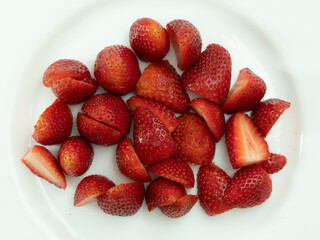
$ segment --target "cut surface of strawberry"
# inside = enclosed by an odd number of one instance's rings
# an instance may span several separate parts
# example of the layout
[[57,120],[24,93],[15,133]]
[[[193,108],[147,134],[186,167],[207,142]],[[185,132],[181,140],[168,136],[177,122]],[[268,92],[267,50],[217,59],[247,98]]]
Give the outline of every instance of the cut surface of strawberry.
[[196,195],[187,195],[180,198],[174,203],[170,205],[166,206],[159,207],[162,213],[171,218],[178,218],[183,216],[187,214],[192,208],[196,203],[198,200],[198,196]]

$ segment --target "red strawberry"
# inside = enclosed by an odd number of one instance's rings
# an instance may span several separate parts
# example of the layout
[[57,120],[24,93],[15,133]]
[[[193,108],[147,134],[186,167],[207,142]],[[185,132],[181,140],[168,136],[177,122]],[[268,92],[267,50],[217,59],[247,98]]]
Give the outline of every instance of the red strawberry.
[[272,182],[267,172],[257,165],[253,165],[251,166],[245,167],[238,170],[230,181],[225,192],[225,199],[229,204],[239,208],[253,207],[262,203],[270,197],[272,190]]
[[273,98],[275,99],[270,99],[260,102],[260,103],[257,107],[252,113],[252,118],[254,122],[258,128],[261,133],[263,137],[266,137],[272,127],[286,109],[290,107],[290,103],[280,99],[277,99]]
[[150,64],[144,71],[141,76],[136,86],[136,94],[139,96],[154,100],[159,102],[165,105],[173,111],[180,113],[186,112],[190,109],[188,105],[190,101],[189,97],[185,90],[181,87],[180,78],[173,66],[168,63],[167,59],[162,61]]
[[190,102],[189,106],[191,106],[194,111],[204,119],[210,130],[213,134],[215,138],[216,142],[219,142],[224,133],[225,129],[225,118],[223,113],[219,106],[218,106],[211,102],[205,99],[197,98],[195,99],[194,99]]
[[93,159],[94,153],[92,146],[86,141],[81,137],[75,136],[71,137],[62,144],[59,150],[59,155],[58,160],[60,165],[62,169],[66,175],[75,176],[79,176],[83,174],[88,170],[91,165]]
[[111,93],[115,94],[124,95],[134,90],[137,82],[141,74],[139,67],[138,61],[136,57],[132,51],[128,48],[124,46],[118,45],[113,45],[106,48],[99,52],[95,63],[94,70],[94,74],[100,86],[105,90]]
[[187,195],[180,198],[174,203],[170,205],[166,206],[159,207],[162,213],[169,217],[174,218],[178,218],[183,216],[187,214],[192,208],[198,200],[198,196],[194,195]]
[[204,121],[200,117],[193,113],[183,113],[179,118],[179,125],[175,130],[172,135],[177,147],[177,151],[176,154],[178,158],[187,162],[199,165],[211,163],[214,156],[215,150],[215,143],[214,138],[212,134]]
[[146,203],[149,211],[151,211],[156,208],[158,207],[167,206],[172,204],[176,202],[177,200],[186,195],[186,191],[183,185],[179,183],[174,182],[164,178],[160,177],[152,181],[148,186],[146,192]]
[[43,145],[52,145],[61,143],[65,141],[70,135],[72,130],[73,120],[72,114],[70,108],[64,103],[57,98],[54,103],[51,105],[42,113],[34,127],[33,138],[39,143]]
[[257,75],[248,68],[243,68],[240,72],[236,82],[231,89],[227,97],[221,107],[224,112],[229,113],[234,113],[242,111],[248,111],[252,110],[259,104],[260,100],[264,97],[266,90],[266,85],[264,81]]
[[181,77],[182,85],[185,89],[189,90],[209,100],[218,105],[220,105],[225,99],[228,93],[230,87],[231,77],[231,58],[229,53],[226,49],[221,46],[217,44],[210,44],[194,64],[183,73]]
[[180,19],[176,19],[168,23],[166,27],[177,58],[177,62],[178,66],[181,70],[184,70],[191,66],[199,57],[201,53],[202,44],[202,40],[199,32],[195,26],[188,21]]
[[139,182],[133,182],[131,183],[121,184],[111,188],[97,198],[98,205],[105,213],[118,216],[129,216],[133,215],[137,213],[141,207],[144,199],[145,191],[143,183]]
[[165,159],[175,153],[176,147],[172,137],[169,131],[163,123],[147,109],[143,108],[137,108],[134,113],[134,130],[133,128],[134,145],[136,152],[140,159],[143,164],[151,164],[160,160]]
[[130,29],[129,36],[130,45],[140,59],[147,62],[153,62],[158,61],[162,59],[166,56],[168,52],[170,47],[170,43],[168,35],[165,29],[156,21],[152,19],[148,18],[140,18],[133,23]]
[[135,151],[129,138],[125,137],[118,145],[116,151],[116,157],[117,165],[121,173],[129,178],[130,178],[136,181],[146,182],[151,181],[151,179],[148,173],[145,168],[140,161]]
[[232,206],[225,202],[224,197],[225,192],[228,184],[231,178],[221,169],[213,164],[209,165],[204,165],[200,167],[198,173],[197,177],[198,193],[200,204],[205,211],[209,216],[212,216],[220,214],[233,208]]
[[115,186],[115,184],[107,178],[101,175],[91,175],[82,179],[78,185],[75,192],[74,199],[74,206],[78,207],[92,202],[96,200],[97,197],[104,193],[109,189]]
[[261,168],[263,168],[268,174],[272,174],[278,172],[286,165],[287,161],[286,157],[282,155],[278,154],[270,153],[270,155],[267,161],[265,161],[259,164]]
[[233,168],[235,169],[249,165],[262,162],[267,160],[269,156],[269,150],[268,145],[249,116],[242,112],[238,112],[229,119],[226,126],[226,142],[229,158],[231,162]]
[[194,185],[194,175],[192,170],[189,165],[185,162],[178,160],[174,158],[167,158],[169,159],[162,160],[151,165],[147,167],[148,171],[155,174],[173,181],[180,183],[186,187],[192,188]]
[[44,147],[39,145],[35,145],[27,153],[22,159],[21,161],[29,168],[31,172],[53,184],[57,187],[62,189],[66,189],[66,182],[65,177],[62,172],[59,165],[58,165],[57,161],[50,151]]
[[149,110],[157,117],[158,117],[163,124],[167,127],[171,134],[178,125],[178,120],[174,113],[168,108],[164,105],[158,102],[148,99],[134,96],[127,100],[127,104],[129,111],[133,114],[136,108],[139,107],[147,108]]

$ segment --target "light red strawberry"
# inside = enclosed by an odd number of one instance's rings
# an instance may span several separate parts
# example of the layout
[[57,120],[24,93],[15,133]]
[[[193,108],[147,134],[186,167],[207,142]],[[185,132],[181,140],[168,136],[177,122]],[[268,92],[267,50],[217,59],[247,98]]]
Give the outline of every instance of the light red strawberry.
[[202,40],[199,32],[197,28],[193,24],[186,20],[179,19],[175,19],[167,24],[166,28],[177,58],[177,65],[181,70],[185,70],[193,64],[199,57],[201,53],[202,44]]
[[287,162],[287,160],[285,156],[278,154],[270,153],[270,155],[267,161],[265,161],[259,164],[259,166],[265,170],[268,174],[273,174],[280,171],[286,164]]
[[73,121],[73,117],[70,108],[64,103],[57,98],[54,103],[51,105],[42,113],[34,127],[34,131],[32,137],[39,143],[43,145],[51,145],[58,144],[63,142],[70,136],[72,129]]
[[170,40],[165,28],[161,24],[154,20],[150,18],[140,18],[134,22],[130,28],[129,37],[130,45],[138,57],[142,60],[148,62],[153,62],[158,61],[164,58],[167,54],[169,50],[170,46]]
[[266,137],[271,129],[275,123],[283,113],[284,111],[290,107],[290,103],[281,99],[273,98],[274,99],[270,99],[260,102],[259,104],[256,108],[252,113],[252,118],[254,122],[258,128],[261,133],[263,137]]
[[206,124],[199,116],[193,113],[183,113],[179,118],[179,125],[175,130],[172,135],[177,148],[176,154],[177,158],[187,162],[199,165],[211,163],[213,159],[215,152],[215,141],[213,136]]
[[66,180],[64,175],[56,159],[50,151],[44,147],[39,145],[36,145],[32,147],[22,159],[21,161],[29,168],[31,172],[53,184],[57,187],[62,189],[66,189]]
[[173,66],[169,64],[168,60],[165,60],[157,62],[151,64],[145,69],[140,78],[136,86],[136,93],[138,96],[146,98],[157,101],[163,104],[169,108],[173,111],[179,113],[187,112],[189,109],[188,103],[189,105],[190,100],[188,95],[181,85],[180,78]]
[[267,142],[265,140],[251,119],[248,115],[242,112],[238,112],[231,117],[228,121],[226,125],[226,131],[225,135],[228,154],[232,167],[235,169],[254,164],[262,162],[267,160],[269,156],[269,150]]
[[88,170],[91,165],[94,155],[94,151],[90,143],[89,143],[81,137],[75,136],[68,139],[60,146],[58,158],[59,163],[63,171],[66,175],[75,176],[79,176],[83,174]]
[[217,44],[211,44],[207,46],[206,51],[203,51],[197,61],[189,68],[183,73],[181,77],[182,85],[185,89],[189,90],[209,100],[218,105],[220,105],[225,99],[229,91],[231,79],[231,58],[229,53],[226,49],[221,46]]
[[212,132],[215,138],[216,142],[219,142],[225,131],[225,119],[224,114],[219,106],[205,99],[197,98],[195,99],[194,99],[190,102],[189,106],[191,106],[194,111],[204,119],[211,132]]
[[105,48],[98,53],[95,63],[94,70],[94,74],[100,86],[105,90],[113,94],[124,95],[134,90],[137,82],[141,74],[139,67],[138,61],[136,57],[132,51],[128,48],[124,46],[120,45],[114,45]]
[[178,218],[183,216],[187,214],[192,208],[196,203],[198,200],[198,196],[196,195],[187,195],[180,198],[174,203],[170,205],[166,206],[159,207],[162,213],[171,218]]

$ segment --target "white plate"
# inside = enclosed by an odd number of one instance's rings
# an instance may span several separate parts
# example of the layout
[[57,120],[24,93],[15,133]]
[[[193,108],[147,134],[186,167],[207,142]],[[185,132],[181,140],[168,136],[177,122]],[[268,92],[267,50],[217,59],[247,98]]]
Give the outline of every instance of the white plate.
[[[99,1],[82,10],[75,12],[57,28],[48,32],[46,41],[35,50],[35,55],[31,61],[17,94],[13,109],[20,109],[12,112],[10,131],[11,139],[10,143],[12,158],[11,164],[17,188],[24,203],[31,211],[40,225],[51,238],[64,239],[151,239],[186,239],[208,237],[215,239],[246,239],[250,233],[251,238],[270,239],[268,234],[261,236],[261,232],[268,232],[282,219],[281,210],[290,199],[286,198],[292,189],[291,183],[299,161],[301,142],[301,121],[296,92],[290,79],[284,77],[280,71],[284,63],[280,62],[277,53],[262,31],[247,21],[243,17],[222,4],[208,1],[189,2],[179,1],[161,1],[152,4],[144,1],[119,1],[109,2]],[[47,66],[56,60],[63,58],[77,59],[86,64],[92,72],[95,58],[98,52],[108,45],[119,44],[128,46],[128,32],[133,21],[141,17],[150,17],[157,20],[163,25],[176,18],[182,18],[191,21],[200,31],[203,41],[203,51],[209,43],[219,43],[230,51],[233,63],[232,82],[234,82],[240,69],[248,66],[266,81],[268,90],[265,98],[277,97],[292,102],[291,108],[284,113],[267,137],[270,151],[286,155],[290,161],[282,171],[272,176],[273,184],[273,192],[270,199],[260,206],[248,209],[235,209],[215,217],[208,217],[197,203],[189,214],[179,219],[171,219],[166,217],[158,210],[148,213],[145,203],[135,216],[125,218],[105,215],[95,203],[79,208],[73,207],[73,197],[76,186],[84,176],[93,174],[103,174],[118,184],[131,181],[120,175],[115,163],[115,146],[106,148],[95,146],[95,156],[92,166],[85,175],[77,178],[67,177],[67,189],[63,191],[34,176],[19,160],[35,142],[32,138],[33,126],[44,109],[52,103],[55,98],[51,91],[42,85],[42,75]],[[224,139],[218,143],[214,161],[231,174],[232,172],[224,144]],[[167,59],[176,66],[174,53],[171,48]],[[71,107],[75,117],[81,105]],[[48,147],[56,154],[59,146]],[[73,135],[77,134],[76,126],[74,125]],[[195,188],[188,191],[196,194]],[[142,71],[147,64],[141,64]],[[183,6],[183,11],[176,10]]]

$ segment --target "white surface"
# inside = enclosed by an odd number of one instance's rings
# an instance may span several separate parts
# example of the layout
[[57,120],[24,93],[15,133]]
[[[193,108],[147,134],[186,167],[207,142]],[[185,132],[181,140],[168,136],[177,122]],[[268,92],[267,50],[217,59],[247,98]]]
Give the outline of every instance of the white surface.
[[[317,152],[319,127],[316,123],[320,121],[319,112],[320,100],[318,92],[320,71],[318,65],[320,33],[317,24],[320,19],[317,14],[320,5],[313,1],[255,1],[251,0],[239,1],[227,0],[222,4],[217,1],[203,3],[187,1],[184,5],[177,2],[163,1],[156,3],[137,1],[128,5],[125,0],[114,3],[107,1],[33,1],[7,1],[0,9],[2,35],[1,42],[1,64],[3,75],[1,81],[1,129],[4,136],[1,140],[2,163],[0,188],[2,195],[0,209],[1,214],[0,221],[2,239],[50,239],[49,235],[57,239],[119,239],[127,235],[134,239],[147,239],[151,233],[154,239],[180,239],[184,234],[188,238],[205,236],[222,239],[243,239],[252,239],[262,234],[258,239],[290,239],[319,239],[320,235],[317,229],[318,215],[320,214],[318,202],[320,196],[317,184],[317,173],[320,166]],[[147,214],[145,207],[135,216],[130,218],[116,218],[103,214],[94,204],[80,209],[72,207],[72,198],[75,186],[80,179],[68,179],[69,188],[63,192],[30,175],[19,163],[20,154],[34,143],[31,139],[32,127],[38,116],[54,98],[49,90],[44,88],[38,82],[46,66],[56,59],[65,57],[78,59],[86,63],[92,71],[92,64],[98,51],[106,46],[118,43],[128,45],[126,32],[133,21],[140,16],[150,16],[160,21],[163,25],[172,19],[182,17],[190,20],[198,27],[204,41],[204,47],[210,42],[219,42],[229,50],[233,58],[233,76],[245,64],[255,69],[267,82],[269,96],[274,96],[290,100],[293,106],[276,128],[268,140],[271,150],[286,153],[289,162],[285,170],[274,176],[274,192],[270,200],[258,207],[244,210],[234,210],[213,218],[207,217],[198,205],[186,216],[176,221],[164,217],[158,212]],[[129,181],[124,178],[117,179],[117,174],[102,170],[101,173],[116,181]],[[109,167],[99,162],[88,173],[96,172],[102,167]],[[105,149],[99,148],[96,155],[98,159],[102,157]],[[222,148],[214,160],[225,155]],[[293,148],[302,139],[301,149]],[[12,106],[20,106],[19,111]],[[109,28],[102,28],[105,24]]]

